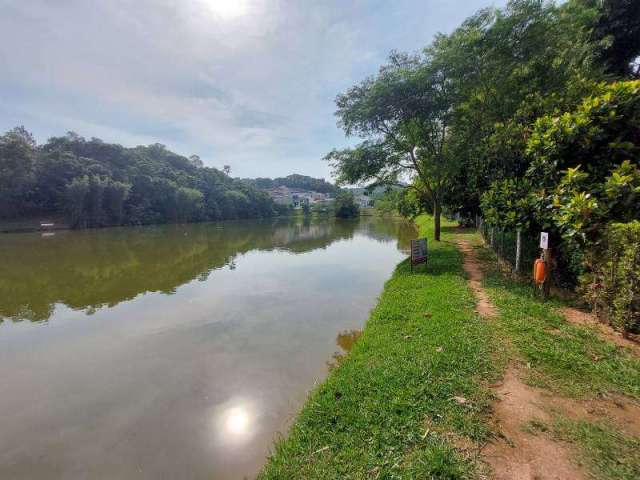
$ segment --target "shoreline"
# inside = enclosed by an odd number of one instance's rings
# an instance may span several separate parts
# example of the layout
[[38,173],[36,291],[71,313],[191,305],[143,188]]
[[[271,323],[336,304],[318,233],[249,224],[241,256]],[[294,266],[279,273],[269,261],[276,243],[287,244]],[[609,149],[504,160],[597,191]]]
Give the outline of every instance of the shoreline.
[[[330,215],[324,215],[312,214],[307,217],[297,212],[290,215],[278,215],[271,217],[262,217],[235,219],[213,220],[179,223],[161,223],[135,224],[106,225],[101,227],[79,228],[71,228],[68,223],[60,221],[51,227],[42,227],[39,222],[31,222],[30,220],[0,221],[0,234],[41,233],[63,231],[76,231],[99,230],[110,228],[138,227],[173,225],[194,225],[208,223],[219,223],[245,221],[263,221],[267,220],[300,219],[333,219],[346,220]],[[367,218],[373,217],[388,218],[388,216],[370,212],[346,219]],[[404,218],[399,215],[391,215],[390,218]]]
[[428,267],[420,266],[411,273],[408,260],[402,261],[386,284],[377,304],[366,323],[362,335],[344,361],[319,385],[311,392],[285,438],[278,440],[260,475],[259,479],[315,478],[467,478],[476,472],[476,463],[458,447],[465,443],[475,444],[487,441],[490,433],[483,411],[490,401],[490,392],[484,381],[498,376],[491,351],[491,338],[474,309],[474,299],[466,281],[462,267],[462,255],[450,241],[455,224],[443,221],[443,242],[432,242],[432,220],[427,215],[416,218],[420,236],[429,237],[430,256]]

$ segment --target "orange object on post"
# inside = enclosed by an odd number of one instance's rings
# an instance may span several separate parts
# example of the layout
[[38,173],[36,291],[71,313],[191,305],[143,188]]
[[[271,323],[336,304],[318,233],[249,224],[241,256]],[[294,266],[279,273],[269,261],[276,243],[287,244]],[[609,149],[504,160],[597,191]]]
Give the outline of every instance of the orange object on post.
[[534,280],[535,284],[539,286],[545,282],[546,278],[546,263],[543,259],[537,258],[534,264],[533,270]]

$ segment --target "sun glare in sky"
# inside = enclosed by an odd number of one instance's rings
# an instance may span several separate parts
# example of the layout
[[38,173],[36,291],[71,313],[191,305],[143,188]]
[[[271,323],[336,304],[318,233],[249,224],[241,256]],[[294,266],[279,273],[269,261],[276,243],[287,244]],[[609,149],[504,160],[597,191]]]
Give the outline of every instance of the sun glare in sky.
[[248,4],[247,0],[203,0],[207,8],[215,15],[223,19],[233,19],[245,15],[248,10]]

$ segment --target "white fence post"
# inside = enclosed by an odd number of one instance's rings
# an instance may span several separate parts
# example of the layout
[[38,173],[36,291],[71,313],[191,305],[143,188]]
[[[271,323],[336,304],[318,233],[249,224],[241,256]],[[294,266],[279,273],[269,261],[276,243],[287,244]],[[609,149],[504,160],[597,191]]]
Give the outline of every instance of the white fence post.
[[490,238],[490,244],[493,248],[494,246],[494,232],[495,228],[492,226],[491,225]]
[[521,258],[521,230],[522,229],[518,228],[516,234],[516,249],[515,268],[515,272],[519,272],[520,268]]

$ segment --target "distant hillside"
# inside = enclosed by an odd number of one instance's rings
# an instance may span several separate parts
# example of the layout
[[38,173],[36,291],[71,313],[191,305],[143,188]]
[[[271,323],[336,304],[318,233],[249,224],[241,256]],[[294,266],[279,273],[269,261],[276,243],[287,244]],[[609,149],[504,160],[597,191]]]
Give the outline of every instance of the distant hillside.
[[50,138],[44,145],[37,145],[32,136],[20,126],[0,136],[0,219],[17,219],[31,217],[66,216],[70,225],[79,228],[112,225],[187,222],[226,219],[266,217],[275,215],[279,208],[264,192],[237,180],[214,168],[204,167],[197,155],[187,158],[172,152],[160,144],[130,148],[104,142],[97,138],[86,139],[74,133]]
[[338,192],[339,188],[323,179],[315,178],[309,176],[293,174],[288,176],[274,179],[269,178],[241,179],[242,182],[253,187],[261,190],[265,190],[281,186],[285,186],[289,188],[297,188],[305,190],[310,190],[322,193],[334,194]]

